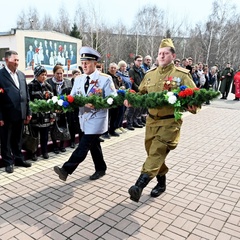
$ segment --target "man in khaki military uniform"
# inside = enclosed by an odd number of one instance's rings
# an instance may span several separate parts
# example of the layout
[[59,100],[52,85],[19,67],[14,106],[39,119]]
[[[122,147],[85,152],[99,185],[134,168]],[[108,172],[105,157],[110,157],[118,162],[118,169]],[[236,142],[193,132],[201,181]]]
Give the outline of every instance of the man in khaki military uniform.
[[[168,172],[168,168],[165,163],[165,160],[170,150],[175,149],[178,143],[180,134],[180,130],[182,123],[181,119],[176,121],[174,118],[174,109],[171,105],[154,109],[148,109],[149,114],[146,121],[145,142],[145,148],[147,153],[147,157],[142,167],[141,174],[136,183],[129,189],[130,199],[137,202],[139,201],[143,188],[146,187],[150,180],[156,176],[158,182],[151,192],[151,197],[158,197],[166,188],[166,173]],[[159,66],[148,71],[145,76],[139,87],[139,93],[144,94],[154,92],[160,92],[164,90],[172,91],[182,85],[185,85],[189,87],[196,87],[188,70],[174,65],[173,60],[176,58],[175,49],[171,39],[163,39],[159,47],[158,58]],[[190,106],[186,109],[192,113],[196,113],[196,106]]]

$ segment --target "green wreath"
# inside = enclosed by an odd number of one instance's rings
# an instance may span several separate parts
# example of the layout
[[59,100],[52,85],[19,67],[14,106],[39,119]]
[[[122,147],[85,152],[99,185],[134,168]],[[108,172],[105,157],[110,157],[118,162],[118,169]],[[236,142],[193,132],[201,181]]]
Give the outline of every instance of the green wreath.
[[172,91],[165,90],[161,92],[154,92],[142,95],[138,94],[132,90],[117,90],[117,96],[113,96],[111,95],[105,98],[97,95],[86,96],[79,96],[63,95],[55,96],[51,99],[47,100],[35,100],[30,102],[30,107],[33,113],[40,112],[56,112],[58,111],[63,112],[72,111],[77,108],[82,107],[87,103],[91,103],[94,107],[96,109],[114,108],[123,105],[124,100],[128,100],[128,103],[132,106],[138,108],[138,107],[151,108],[160,108],[164,106],[170,106],[174,107],[174,111],[175,119],[180,119],[182,115],[182,112],[184,112],[188,106],[195,106],[200,107],[204,103],[218,97],[221,93],[211,90],[202,89],[196,88],[189,88],[186,86],[180,86],[179,88]]

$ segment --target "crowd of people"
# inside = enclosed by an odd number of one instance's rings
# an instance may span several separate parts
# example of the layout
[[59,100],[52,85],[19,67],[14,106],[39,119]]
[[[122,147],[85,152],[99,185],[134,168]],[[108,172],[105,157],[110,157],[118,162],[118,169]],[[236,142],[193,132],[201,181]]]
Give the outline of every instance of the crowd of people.
[[[230,63],[226,63],[226,67],[220,71],[217,65],[210,67],[206,64],[200,63],[194,64],[192,58],[177,59],[174,46],[171,39],[164,39],[161,43],[156,61],[153,64],[151,56],[136,55],[130,67],[124,60],[110,63],[106,71],[100,62],[101,56],[97,51],[89,47],[82,47],[80,51],[81,66],[77,69],[72,70],[72,79],[65,78],[63,65],[59,63],[54,66],[52,76],[47,79],[47,71],[44,66],[40,64],[34,68],[34,79],[27,84],[26,77],[18,68],[18,53],[12,50],[6,51],[5,56],[6,65],[0,71],[0,118],[1,152],[2,159],[5,165],[5,172],[14,173],[14,166],[31,167],[31,163],[25,160],[22,151],[22,137],[24,129],[24,125],[28,125],[34,137],[39,139],[40,149],[31,153],[31,159],[37,162],[40,152],[45,160],[49,158],[48,149],[49,136],[51,137],[54,153],[59,154],[66,151],[66,139],[57,139],[54,133],[55,126],[68,127],[70,136],[70,147],[75,149],[69,158],[61,167],[55,166],[54,170],[61,180],[66,181],[68,176],[72,174],[90,151],[95,168],[95,172],[90,177],[91,181],[106,175],[107,166],[101,148],[101,142],[116,137],[120,137],[128,131],[133,131],[137,128],[145,128],[146,133],[145,140],[145,147],[147,154],[147,158],[143,165],[140,175],[135,184],[129,190],[130,198],[134,201],[138,202],[144,187],[156,176],[157,184],[151,192],[151,197],[158,197],[166,188],[166,174],[168,170],[165,160],[169,152],[177,147],[182,120],[175,121],[172,107],[163,107],[156,109],[137,108],[130,105],[126,101],[119,107],[108,109],[95,109],[93,105],[89,103],[72,112],[44,112],[32,113],[28,102],[37,99],[48,100],[55,96],[63,94],[74,96],[78,95],[89,96],[97,92],[103,97],[111,95],[116,96],[118,89],[130,89],[140,94],[163,91],[163,81],[170,75],[180,79],[180,85],[209,89],[223,93],[221,99],[227,99],[231,87],[231,92],[235,94],[235,100],[239,100],[239,86],[233,83],[240,81],[240,66],[236,73]],[[192,113],[197,113],[197,106],[188,106],[187,110]],[[76,133],[79,137],[79,142],[76,149],[75,143]],[[172,88],[178,86],[173,84]]]

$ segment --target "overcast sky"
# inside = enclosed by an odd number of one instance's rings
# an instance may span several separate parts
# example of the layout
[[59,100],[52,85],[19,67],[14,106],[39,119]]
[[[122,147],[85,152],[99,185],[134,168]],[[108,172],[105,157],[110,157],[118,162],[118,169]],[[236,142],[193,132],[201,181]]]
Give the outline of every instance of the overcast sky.
[[[81,4],[86,12],[89,1],[94,5],[96,10],[101,12],[101,14],[104,20],[115,23],[121,20],[126,27],[130,23],[132,23],[138,9],[147,4],[156,5],[163,10],[179,21],[187,18],[188,22],[192,22],[193,24],[200,23],[206,19],[211,11],[213,0],[64,0],[66,1],[60,0],[1,0],[0,27],[0,32],[10,31],[11,28],[15,28],[18,16],[23,9],[26,13],[30,7],[36,8],[41,16],[41,19],[45,12],[56,18],[59,8],[64,5],[71,18],[75,15],[75,9],[77,4]],[[232,4],[235,4],[239,13],[240,13],[240,0],[230,0]]]

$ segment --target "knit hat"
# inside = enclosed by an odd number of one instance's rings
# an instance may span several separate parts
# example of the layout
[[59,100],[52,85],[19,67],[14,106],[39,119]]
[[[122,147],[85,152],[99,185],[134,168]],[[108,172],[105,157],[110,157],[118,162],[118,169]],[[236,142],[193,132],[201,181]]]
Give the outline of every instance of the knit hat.
[[38,77],[41,73],[46,72],[47,72],[47,71],[44,66],[39,65],[35,67],[34,72],[35,77]]
[[175,50],[175,48],[171,39],[169,38],[164,39],[162,40],[159,48],[170,47],[174,48]]

